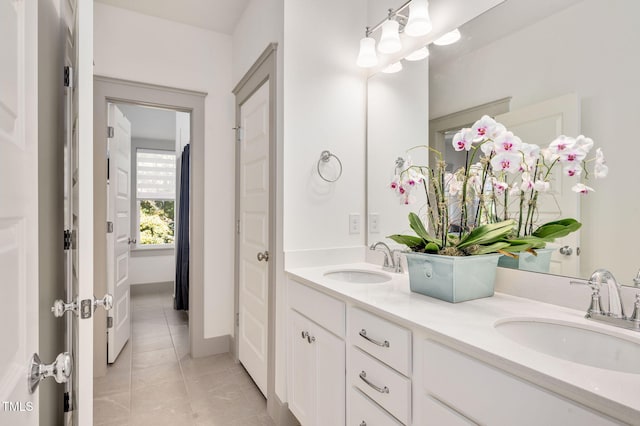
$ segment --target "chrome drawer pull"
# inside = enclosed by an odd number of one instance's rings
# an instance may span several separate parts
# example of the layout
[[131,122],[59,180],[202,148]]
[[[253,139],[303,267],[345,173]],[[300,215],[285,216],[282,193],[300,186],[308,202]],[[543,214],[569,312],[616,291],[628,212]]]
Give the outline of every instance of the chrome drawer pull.
[[368,341],[378,346],[383,347],[390,347],[389,341],[385,340],[386,341],[382,342],[372,339],[371,338],[367,336],[367,333],[365,329],[362,329],[359,333],[359,335]]
[[366,372],[363,370],[359,375],[360,379],[362,380],[368,385],[380,393],[390,394],[389,393],[389,388],[386,386],[382,387],[382,388],[375,385],[368,380],[366,378]]

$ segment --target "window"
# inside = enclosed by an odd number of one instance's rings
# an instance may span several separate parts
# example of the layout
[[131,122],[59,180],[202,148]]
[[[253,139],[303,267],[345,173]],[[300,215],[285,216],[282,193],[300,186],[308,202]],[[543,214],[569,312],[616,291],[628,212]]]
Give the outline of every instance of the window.
[[174,241],[175,219],[176,160],[175,152],[145,149],[136,149],[136,194],[138,210],[138,227],[139,233],[137,241],[138,247],[145,247],[173,245]]

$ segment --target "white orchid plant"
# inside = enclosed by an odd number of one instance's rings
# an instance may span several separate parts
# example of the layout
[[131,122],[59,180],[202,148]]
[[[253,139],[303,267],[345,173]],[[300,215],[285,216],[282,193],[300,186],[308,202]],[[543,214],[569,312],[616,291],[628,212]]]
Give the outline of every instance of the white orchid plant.
[[426,213],[423,221],[415,212],[409,215],[410,226],[417,236],[391,234],[390,239],[407,246],[414,251],[462,256],[498,252],[508,255],[523,251],[535,252],[539,248],[580,228],[581,224],[574,219],[568,218],[537,225],[539,195],[550,191],[552,174],[558,168],[566,177],[579,179],[571,190],[584,195],[594,190],[582,182],[592,175],[596,178],[606,177],[608,171],[601,148],[596,149],[594,158],[587,158],[594,144],[591,139],[581,135],[575,138],[560,135],[545,148],[525,142],[490,117],[484,116],[470,128],[465,128],[454,135],[452,142],[454,149],[465,154],[465,165],[452,173],[447,171],[440,152],[427,146],[413,147],[426,149],[436,155],[436,167],[413,165],[410,159],[397,162],[395,175],[390,187],[398,194],[402,203],[411,204],[416,198],[413,192],[421,187],[426,195]]

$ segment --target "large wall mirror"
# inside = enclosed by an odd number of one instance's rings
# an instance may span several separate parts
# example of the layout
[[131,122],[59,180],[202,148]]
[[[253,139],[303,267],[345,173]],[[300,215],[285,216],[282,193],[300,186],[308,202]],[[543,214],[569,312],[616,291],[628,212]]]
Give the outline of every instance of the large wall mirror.
[[[611,270],[620,282],[631,285],[640,267],[638,252],[640,207],[640,179],[637,175],[640,147],[635,126],[640,116],[640,84],[637,77],[640,66],[640,28],[635,22],[640,13],[640,3],[636,0],[547,0],[533,2],[529,0],[508,0],[461,26],[462,41],[447,47],[430,46],[431,54],[428,64],[404,63],[406,69],[394,75],[377,74],[368,79],[368,184],[369,243],[381,240],[388,234],[406,232],[408,210],[419,208],[418,204],[403,207],[388,187],[393,174],[394,160],[412,146],[435,142],[428,129],[429,121],[507,98],[506,108],[513,112],[569,95],[575,97],[579,132],[592,138],[597,146],[603,148],[610,174],[604,179],[587,181],[596,190],[585,197],[572,193],[565,196],[577,198],[579,220],[583,223],[572,256],[577,256],[578,268],[572,274],[586,279],[595,269],[603,267]],[[546,145],[549,141],[530,141]]]

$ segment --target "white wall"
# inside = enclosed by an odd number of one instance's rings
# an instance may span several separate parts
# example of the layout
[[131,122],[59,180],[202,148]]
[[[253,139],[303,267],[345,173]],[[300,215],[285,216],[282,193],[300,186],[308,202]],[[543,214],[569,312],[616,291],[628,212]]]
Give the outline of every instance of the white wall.
[[[148,252],[140,252],[132,253],[129,263],[129,276],[131,285],[150,283],[173,282],[175,278],[175,256],[172,249],[169,254],[155,255],[152,249],[148,249]],[[166,252],[166,250],[161,251]]]
[[[364,229],[358,234],[349,234],[349,213],[360,214],[363,225],[365,209],[365,72],[357,67],[355,63],[361,38],[366,24],[366,0],[347,1],[331,0],[327,1],[285,1],[284,105],[284,251],[360,246],[364,245]],[[340,158],[344,169],[341,177],[336,183],[327,183],[318,176],[316,166],[322,150],[329,150]]]
[[640,61],[637,51],[640,41],[640,31],[636,22],[640,12],[640,2],[629,0],[614,0],[610,1],[586,0],[540,22],[440,67],[430,69],[430,113],[432,118],[507,96],[512,96],[512,109],[575,91],[581,98],[581,125],[583,133],[593,138],[597,146],[603,148],[611,172],[605,180],[590,180],[590,185],[598,191],[582,199],[582,276],[587,276],[597,267],[610,268],[621,281],[629,282],[640,265],[631,246],[640,236],[636,223],[640,208],[636,191],[629,192],[630,184],[637,182],[630,159],[640,158],[640,146],[632,135],[634,125],[640,116],[640,88],[637,77]]
[[233,298],[233,240],[234,192],[233,185],[221,185],[220,182],[234,182],[233,114],[231,37],[210,31],[96,3],[94,19],[95,42],[95,74],[172,87],[208,92],[205,105],[205,209],[207,217],[205,224],[205,248],[204,293],[206,309],[204,313],[204,338],[232,334]]

